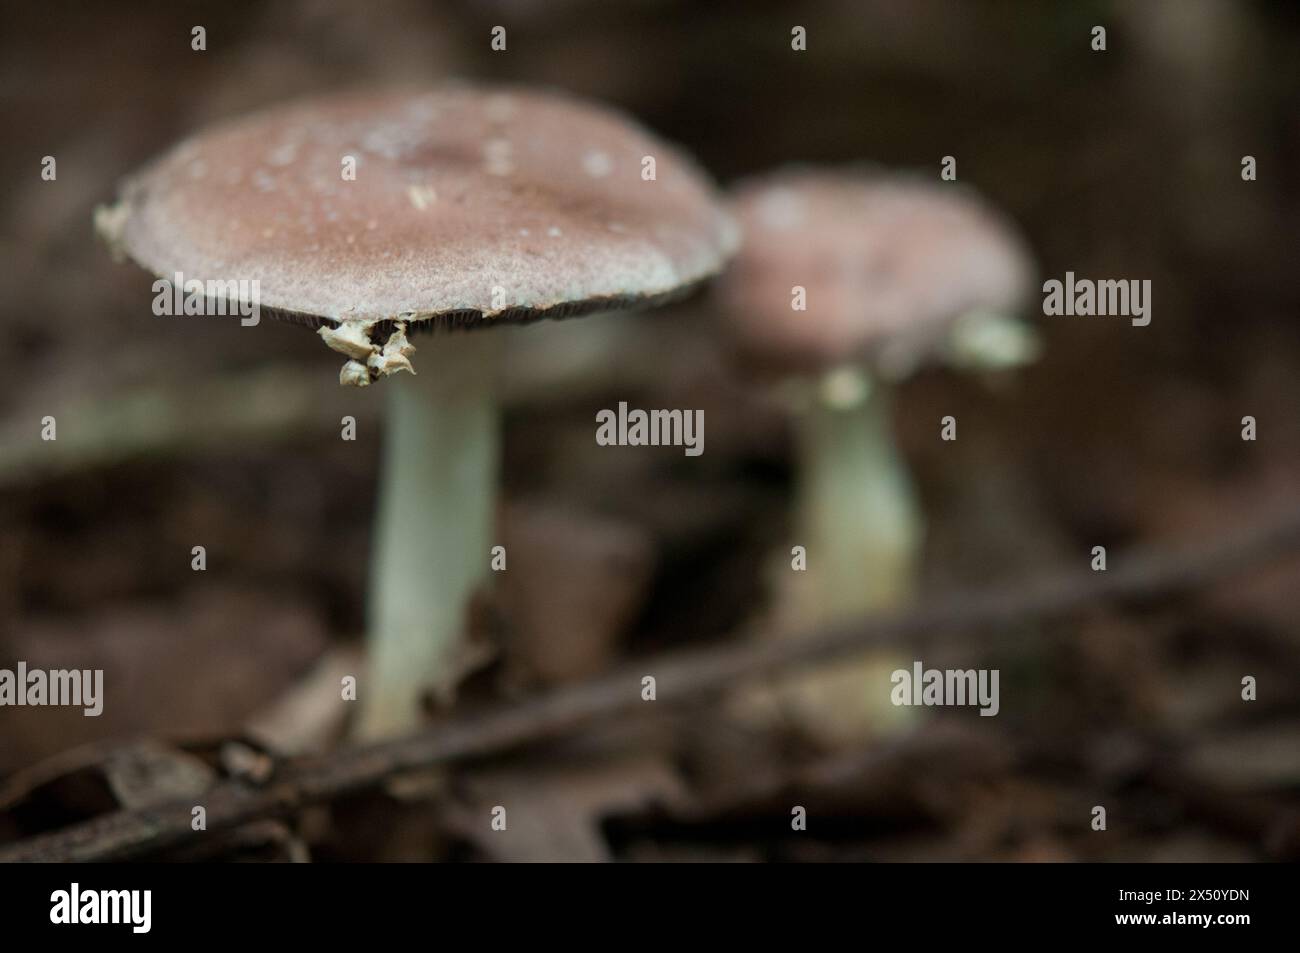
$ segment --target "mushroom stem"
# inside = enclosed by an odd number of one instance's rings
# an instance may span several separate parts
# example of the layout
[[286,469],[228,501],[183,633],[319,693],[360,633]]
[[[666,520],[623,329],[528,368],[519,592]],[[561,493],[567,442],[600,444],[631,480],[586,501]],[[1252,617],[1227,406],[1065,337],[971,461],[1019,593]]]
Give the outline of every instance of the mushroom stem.
[[832,401],[819,394],[800,429],[802,441],[797,506],[798,529],[808,553],[812,605],[806,608],[826,623],[906,602],[913,589],[923,526],[909,474],[894,447],[887,386],[877,380],[850,401]]
[[471,597],[488,576],[500,439],[492,386],[499,345],[494,334],[462,333],[435,339],[420,348],[418,376],[398,375],[386,381],[389,403],[370,588],[368,651],[369,676],[358,695],[363,705],[356,733],[363,737],[382,737],[413,728],[422,720],[425,696],[448,693],[454,686],[465,645]]
[[[845,369],[828,374],[800,422],[795,542],[807,548],[807,571],[782,574],[785,584],[779,611],[786,632],[843,622],[908,601],[913,589],[923,525],[907,470],[894,448],[887,390],[883,382],[868,382],[863,373]],[[876,652],[857,660],[847,660],[834,667],[785,677],[772,685],[779,712],[819,742],[835,746],[852,745],[899,729],[914,717],[914,710],[890,704],[890,676],[903,660],[894,652]],[[761,706],[768,700],[760,696],[746,702]]]

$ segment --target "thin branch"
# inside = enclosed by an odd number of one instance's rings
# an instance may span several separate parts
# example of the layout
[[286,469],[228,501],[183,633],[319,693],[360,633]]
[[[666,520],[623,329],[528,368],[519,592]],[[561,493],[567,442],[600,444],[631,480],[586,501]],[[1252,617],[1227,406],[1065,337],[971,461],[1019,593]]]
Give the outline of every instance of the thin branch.
[[[609,675],[517,704],[461,716],[401,739],[284,762],[263,787],[233,780],[217,784],[200,800],[206,810],[208,831],[225,830],[259,819],[288,816],[300,808],[375,786],[394,776],[468,757],[483,756],[555,736],[597,719],[607,720],[642,707],[641,678],[655,676],[657,703],[673,702],[734,688],[739,682],[777,672],[825,663],[876,646],[903,642],[916,647],[939,635],[979,634],[986,643],[991,633],[1028,622],[1060,617],[1109,602],[1162,597],[1183,593],[1300,549],[1300,508],[1294,508],[1206,547],[1184,552],[1131,554],[1106,573],[1070,570],[1029,582],[958,593],[935,599],[915,611],[827,628],[805,638],[739,641],[647,659]],[[185,800],[145,809],[125,810],[0,848],[0,861],[98,861],[127,859],[184,845],[195,836],[190,827],[193,801]]]

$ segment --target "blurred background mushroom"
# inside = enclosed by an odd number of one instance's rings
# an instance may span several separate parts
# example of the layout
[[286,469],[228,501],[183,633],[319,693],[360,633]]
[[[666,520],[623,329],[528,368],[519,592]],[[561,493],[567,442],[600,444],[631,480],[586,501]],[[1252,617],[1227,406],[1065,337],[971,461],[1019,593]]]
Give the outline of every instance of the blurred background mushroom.
[[[112,6],[54,3],[7,5],[0,66],[8,146],[0,151],[0,665],[90,665],[105,670],[104,714],[97,718],[25,707],[0,709],[0,844],[124,804],[120,743],[134,737],[165,745],[172,770],[142,772],[124,800],[146,803],[206,777],[249,774],[247,766],[309,750],[333,757],[354,707],[339,698],[340,679],[358,673],[388,380],[379,386],[340,389],[339,357],[285,322],[153,319],[151,275],[114,264],[86,225],[120,180],[196,130],[302,96],[394,85],[432,88],[452,77],[559,90],[615,107],[692,153],[724,187],[795,163],[911,169],[936,184],[969,186],[1023,230],[1043,278],[1082,275],[1153,279],[1157,312],[1140,330],[1107,320],[1045,319],[1041,358],[995,386],[924,365],[895,392],[892,425],[926,519],[923,560],[913,599],[922,607],[953,591],[1036,579],[1046,567],[1083,567],[1098,544],[1118,560],[1129,547],[1209,544],[1293,501],[1300,471],[1300,291],[1291,238],[1300,215],[1300,22],[1294,5],[1221,1],[140,2],[126,18]],[[453,765],[422,784],[335,798],[282,832],[252,831],[273,853],[315,859],[482,859],[511,849],[474,828],[498,800],[544,794],[511,818],[566,835],[521,844],[526,855],[708,860],[1300,859],[1296,812],[1300,560],[1278,561],[1193,597],[1131,600],[1043,624],[925,640],[926,664],[1001,668],[1003,709],[995,719],[939,710],[887,738],[830,746],[728,718],[714,701],[642,705],[563,740]],[[501,329],[501,537],[511,555],[485,630],[489,661],[459,686],[456,718],[532,691],[631,664],[638,671],[665,651],[744,640],[767,612],[769,555],[796,535],[799,420],[740,372],[706,296],[644,314]],[[593,440],[594,414],[627,399],[635,407],[694,408],[705,412],[707,451],[689,459],[672,448],[600,447]],[[1111,830],[1099,837],[1079,819],[1104,798]],[[959,439],[942,443],[942,416],[959,417]],[[1260,676],[1258,700],[1241,700],[1241,678]],[[1108,27],[1109,50],[1089,49],[1090,29]],[[808,809],[808,830],[791,831],[792,805]],[[339,440],[341,417],[357,420],[356,441]],[[955,159],[957,183],[939,183],[945,156]],[[490,27],[502,24],[508,49],[492,51]],[[58,440],[41,439],[41,418],[57,419]],[[204,544],[206,571],[191,570],[191,548]],[[57,159],[57,179],[41,179],[42,157]],[[191,47],[191,30],[206,28],[206,50]],[[246,855],[225,842],[209,858]]]
[[[730,338],[744,359],[782,379],[798,419],[794,543],[773,562],[777,607],[768,627],[778,633],[804,632],[906,603],[915,593],[924,522],[908,468],[895,448],[892,386],[926,364],[945,360],[987,371],[1024,365],[1038,354],[1035,333],[1017,319],[1031,292],[1032,270],[1025,244],[1010,225],[962,186],[877,171],[803,169],[774,174],[739,185],[733,205],[745,237],[743,248],[719,284],[719,299]],[[782,705],[795,709],[795,720],[829,743],[844,743],[896,720],[908,710],[891,707],[884,689],[899,660],[892,658],[800,677],[777,691]],[[955,440],[956,416],[934,423],[938,439]]]

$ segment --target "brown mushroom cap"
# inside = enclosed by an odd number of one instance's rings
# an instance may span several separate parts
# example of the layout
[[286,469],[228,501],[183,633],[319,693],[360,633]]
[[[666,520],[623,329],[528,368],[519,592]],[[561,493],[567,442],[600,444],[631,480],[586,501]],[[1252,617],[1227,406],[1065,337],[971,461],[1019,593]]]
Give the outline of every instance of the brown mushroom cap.
[[[428,92],[394,92],[338,96],[283,106],[211,129],[182,142],[124,185],[120,206],[101,218],[122,250],[156,276],[203,280],[258,280],[262,309],[317,325],[321,318],[363,328],[389,319],[465,326],[584,312],[652,301],[675,293],[716,273],[736,244],[736,228],[714,199],[707,179],[685,156],[616,113],[556,95],[515,89],[454,86]],[[655,180],[642,179],[644,156],[655,158]],[[355,158],[355,181],[343,179],[344,159]]]
[[[743,246],[718,286],[731,331],[742,352],[764,366],[811,371],[851,361],[877,361],[908,370],[930,355],[956,320],[973,311],[1013,312],[1024,302],[1033,274],[1030,256],[1014,228],[966,188],[861,170],[837,171],[784,171],[739,185],[732,209],[743,230]],[[806,288],[806,310],[792,309],[792,287]]]

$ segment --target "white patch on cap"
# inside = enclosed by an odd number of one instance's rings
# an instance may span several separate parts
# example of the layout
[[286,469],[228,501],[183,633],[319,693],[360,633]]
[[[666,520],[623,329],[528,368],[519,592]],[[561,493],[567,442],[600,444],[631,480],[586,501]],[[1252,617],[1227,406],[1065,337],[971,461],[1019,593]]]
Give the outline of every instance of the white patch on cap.
[[391,160],[397,160],[410,151],[419,147],[425,135],[421,128],[398,122],[383,122],[366,131],[361,141],[363,151]]
[[599,150],[591,150],[586,153],[582,160],[583,169],[590,177],[599,178],[607,176],[612,172],[613,162],[608,154]]
[[805,201],[791,189],[777,188],[762,196],[758,202],[757,213],[760,221],[765,227],[776,230],[785,230],[799,227],[805,220],[807,212]]
[[274,166],[284,166],[288,165],[294,161],[297,155],[297,143],[289,142],[281,145],[274,149],[268,154],[267,159],[268,163]]
[[508,139],[495,138],[486,141],[483,149],[487,173],[491,175],[500,176],[510,175],[514,170],[512,158],[512,146]]
[[418,121],[428,122],[438,118],[439,110],[435,97],[430,96],[413,101],[408,108],[408,116]]
[[436,202],[437,198],[435,189],[429,185],[410,185],[407,190],[408,197],[413,207],[419,211],[423,211],[429,206]]

